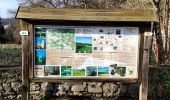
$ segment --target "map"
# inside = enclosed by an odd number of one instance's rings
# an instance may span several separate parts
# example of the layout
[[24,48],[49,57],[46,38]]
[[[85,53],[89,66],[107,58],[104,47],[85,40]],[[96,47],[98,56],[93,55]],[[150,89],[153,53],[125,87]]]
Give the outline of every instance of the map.
[[74,50],[75,46],[74,37],[74,29],[48,29],[46,30],[47,38],[47,49],[55,49],[64,50],[62,49]]

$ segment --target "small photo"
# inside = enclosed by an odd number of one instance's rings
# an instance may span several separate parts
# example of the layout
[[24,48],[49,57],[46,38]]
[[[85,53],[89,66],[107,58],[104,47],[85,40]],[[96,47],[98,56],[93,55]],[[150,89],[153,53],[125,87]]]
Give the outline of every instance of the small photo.
[[46,39],[44,38],[35,38],[35,49],[46,49]]
[[44,76],[52,76],[50,75],[54,76],[52,75],[59,76],[60,74],[60,66],[53,66],[49,65],[51,66],[44,66]]
[[44,75],[44,66],[42,65],[38,65],[34,66],[34,76],[37,77],[43,77]]
[[116,75],[120,76],[124,77],[126,74],[126,67],[116,67],[115,70],[115,74],[118,74]]
[[46,50],[35,50],[35,64],[38,65],[45,65],[46,63]]
[[129,76],[134,76],[135,74],[135,69],[133,68],[129,68],[128,67],[127,72]]
[[89,76],[97,76],[97,66],[88,66],[86,69],[86,75]]
[[98,76],[109,76],[109,66],[99,66],[98,69]]
[[116,35],[121,35],[121,29],[116,29]]
[[46,29],[44,28],[35,28],[35,37],[39,37],[44,38],[46,37]]
[[76,53],[92,53],[92,37],[78,37],[77,35],[76,40]]
[[85,67],[73,67],[73,76],[85,76]]
[[61,66],[61,76],[72,76],[72,67],[70,66]]

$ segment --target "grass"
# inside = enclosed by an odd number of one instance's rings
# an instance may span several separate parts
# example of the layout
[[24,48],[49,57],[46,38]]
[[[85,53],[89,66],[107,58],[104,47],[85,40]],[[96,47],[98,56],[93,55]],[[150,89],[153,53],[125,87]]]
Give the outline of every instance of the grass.
[[6,49],[4,50],[9,49],[15,50],[13,49],[17,50],[15,49],[21,49],[22,47],[22,45],[14,44],[0,44],[0,49]]
[[21,66],[22,58],[21,45],[13,44],[0,44],[0,65],[4,66],[9,65],[14,65]]
[[105,72],[106,73],[102,72],[98,72],[98,76],[109,76],[109,73]]
[[92,53],[92,44],[82,43],[76,43],[76,53]]
[[73,76],[85,76],[85,70],[74,70],[73,72]]

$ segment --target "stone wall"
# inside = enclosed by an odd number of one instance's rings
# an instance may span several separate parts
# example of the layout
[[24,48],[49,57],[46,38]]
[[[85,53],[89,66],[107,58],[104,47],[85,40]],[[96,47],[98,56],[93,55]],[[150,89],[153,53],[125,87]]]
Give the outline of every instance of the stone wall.
[[[93,99],[108,100],[110,97],[112,100],[116,99],[117,100],[138,100],[139,86],[139,84],[123,84],[116,82],[73,82],[64,82],[62,83],[31,83],[30,85],[31,95],[31,99],[34,100],[49,100],[65,98],[66,100],[69,99],[74,100],[76,97],[76,100],[80,100],[78,99],[85,100],[95,100]],[[10,69],[0,69],[0,100],[20,100],[21,98],[22,89],[21,78],[21,69],[19,68],[12,68]]]

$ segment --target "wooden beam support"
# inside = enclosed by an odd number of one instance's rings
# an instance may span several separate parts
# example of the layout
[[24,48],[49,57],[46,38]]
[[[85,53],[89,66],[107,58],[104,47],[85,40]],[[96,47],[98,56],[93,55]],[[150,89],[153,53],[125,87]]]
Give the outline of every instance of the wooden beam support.
[[24,36],[20,37],[22,38],[22,83],[23,89],[22,96],[22,100],[30,100],[30,80],[29,82],[30,68],[34,67],[32,66],[33,64],[33,58],[32,60],[33,55],[32,54],[33,49],[32,45],[33,47],[32,40],[33,42],[32,38],[33,39],[31,32],[32,34],[32,25],[23,20],[18,21],[20,22],[21,30],[25,30],[29,32],[29,35]]
[[142,74],[141,72],[142,76],[140,88],[139,100],[147,100],[148,92],[148,79],[149,65],[149,51],[151,40],[151,35],[152,37],[151,32],[146,33],[148,32],[146,32],[144,35],[144,50],[143,55],[142,70]]

